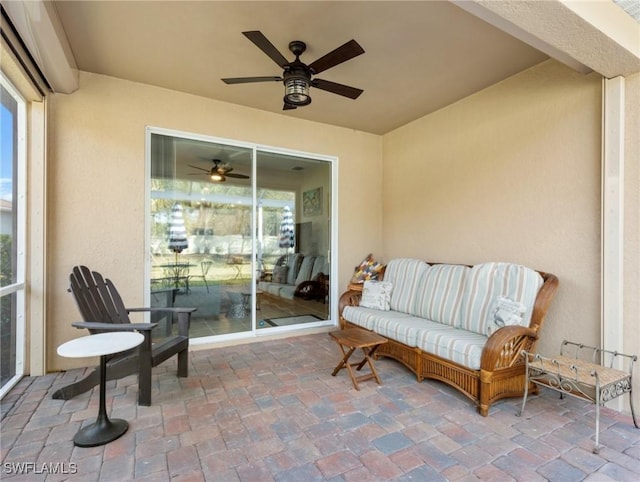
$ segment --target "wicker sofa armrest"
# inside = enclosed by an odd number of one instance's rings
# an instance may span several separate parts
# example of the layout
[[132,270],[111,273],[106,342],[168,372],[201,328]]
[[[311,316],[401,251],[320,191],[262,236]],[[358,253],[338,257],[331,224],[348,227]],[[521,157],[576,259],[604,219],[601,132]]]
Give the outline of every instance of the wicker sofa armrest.
[[494,371],[504,368],[508,368],[520,364],[524,364],[521,354],[521,350],[527,350],[535,346],[538,336],[536,331],[528,327],[514,325],[503,327],[496,331],[489,337],[482,354],[481,363],[481,370]]
[[341,295],[339,299],[338,305],[338,309],[340,325],[343,330],[345,326],[345,321],[342,315],[344,308],[348,306],[358,306],[362,296],[362,292],[360,291],[348,290]]

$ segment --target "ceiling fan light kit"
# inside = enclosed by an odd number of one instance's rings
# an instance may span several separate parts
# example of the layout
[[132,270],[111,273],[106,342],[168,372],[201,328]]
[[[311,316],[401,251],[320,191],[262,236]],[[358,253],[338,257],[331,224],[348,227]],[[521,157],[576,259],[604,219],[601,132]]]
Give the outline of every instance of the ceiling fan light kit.
[[289,43],[289,50],[297,57],[290,63],[267,38],[259,31],[248,31],[243,34],[284,70],[281,77],[271,77],[263,76],[259,77],[225,78],[221,79],[224,83],[231,84],[276,81],[282,81],[285,87],[283,111],[311,104],[310,86],[353,99],[362,94],[363,90],[337,83],[320,79],[312,79],[312,76],[364,53],[364,49],[354,40],[351,40],[308,65],[299,60],[300,55],[306,51],[306,45],[303,41],[295,40]]
[[[232,173],[233,169],[229,164],[218,159],[212,159],[213,165],[209,170],[198,166],[190,165],[188,166],[202,171],[209,177],[212,182],[225,182],[227,177],[239,179],[249,179],[250,177],[244,174]],[[190,175],[203,175],[200,173],[194,173]]]
[[285,88],[285,93],[284,100],[285,104],[289,104],[297,107],[302,106],[309,105],[312,100],[309,94],[310,83],[308,79],[301,76],[291,75],[284,80]]

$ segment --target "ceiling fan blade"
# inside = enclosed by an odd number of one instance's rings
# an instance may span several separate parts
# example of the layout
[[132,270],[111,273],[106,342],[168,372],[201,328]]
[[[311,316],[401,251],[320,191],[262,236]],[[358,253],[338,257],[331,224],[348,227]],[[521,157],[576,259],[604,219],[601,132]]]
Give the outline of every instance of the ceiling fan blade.
[[[197,166],[191,165],[188,166],[190,167],[209,173],[210,171],[210,169],[205,169]],[[199,173],[198,175],[200,175]]]
[[314,74],[317,74],[366,52],[364,50],[355,40],[351,40],[339,47],[313,62],[308,67],[312,70]]
[[289,104],[285,102],[283,106],[283,110],[292,110],[298,108],[295,105]]
[[289,63],[287,60],[269,40],[259,31],[248,31],[242,33],[259,48],[277,64],[283,68]]
[[322,90],[350,98],[355,99],[359,97],[363,92],[363,90],[345,85],[321,79],[314,79],[311,84],[312,86]]
[[284,79],[282,77],[270,76],[264,76],[260,77],[252,77],[230,78],[226,78],[220,79],[227,84],[251,83],[258,82],[281,81]]
[[249,179],[249,176],[247,175],[242,174],[230,173],[226,172],[225,177],[235,178],[240,179]]

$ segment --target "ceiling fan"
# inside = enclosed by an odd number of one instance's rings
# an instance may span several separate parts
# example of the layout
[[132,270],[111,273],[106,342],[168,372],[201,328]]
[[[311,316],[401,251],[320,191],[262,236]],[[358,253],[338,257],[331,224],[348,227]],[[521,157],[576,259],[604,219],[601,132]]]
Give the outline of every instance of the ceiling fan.
[[278,81],[283,81],[285,88],[283,111],[309,105],[311,101],[308,88],[313,87],[356,100],[364,90],[321,79],[313,78],[313,76],[364,53],[364,49],[354,40],[351,40],[308,65],[299,60],[300,55],[306,51],[306,44],[298,39],[289,43],[289,50],[297,57],[290,63],[267,38],[259,31],[248,31],[242,33],[284,70],[281,76],[244,77],[238,78],[225,78],[221,79],[224,83],[231,84]]
[[[242,174],[232,173],[233,169],[229,164],[218,159],[211,159],[214,165],[210,169],[206,169],[192,165],[188,166],[205,172],[210,179],[215,182],[222,182],[226,181],[226,178],[249,179],[249,176]],[[203,175],[200,173],[193,173],[190,175]]]

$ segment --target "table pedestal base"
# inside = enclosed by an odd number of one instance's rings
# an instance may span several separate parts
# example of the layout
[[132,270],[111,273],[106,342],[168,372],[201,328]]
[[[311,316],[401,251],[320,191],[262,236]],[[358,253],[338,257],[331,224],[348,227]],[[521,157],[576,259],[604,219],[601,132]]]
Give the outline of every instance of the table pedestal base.
[[82,447],[92,447],[102,445],[110,442],[122,436],[128,429],[128,422],[121,419],[116,419],[110,420],[106,412],[106,398],[105,394],[106,388],[106,366],[107,356],[103,355],[100,358],[100,395],[98,416],[96,422],[78,431],[74,437],[74,445]]
[[81,447],[93,447],[102,445],[110,442],[122,436],[128,429],[128,422],[121,419],[115,419],[111,420],[107,418],[98,421],[78,431],[74,437],[74,445]]

